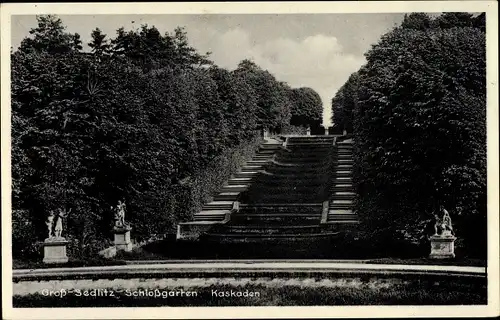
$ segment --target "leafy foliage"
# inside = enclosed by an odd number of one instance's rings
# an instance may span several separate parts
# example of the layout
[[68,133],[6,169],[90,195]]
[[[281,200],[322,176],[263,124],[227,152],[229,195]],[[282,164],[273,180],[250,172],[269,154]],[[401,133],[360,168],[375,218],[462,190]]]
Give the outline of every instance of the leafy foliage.
[[111,207],[121,198],[127,201],[127,220],[131,222],[136,240],[174,232],[178,221],[188,219],[253,149],[260,140],[255,136],[260,125],[287,122],[290,116],[285,85],[277,81],[271,74],[255,65],[248,69],[231,72],[218,67],[189,45],[185,31],[181,27],[162,36],[155,27],[143,26],[134,32],[118,29],[115,39],[108,39],[98,27],[91,32],[90,52],[83,52],[79,35],[67,33],[60,19],[54,16],[38,16],[38,25],[12,55],[12,165],[13,187],[13,231],[14,253],[25,255],[37,250],[33,244],[47,236],[45,221],[49,211],[59,209],[72,210],[66,222],[64,237],[71,239],[70,252],[83,255],[99,248],[109,239],[113,218]]
[[[366,55],[368,62],[339,91],[333,101],[335,121],[345,126],[353,122],[354,140],[354,180],[358,194],[356,209],[364,221],[367,235],[373,239],[396,238],[414,242],[425,242],[438,207],[442,204],[455,218],[455,228],[469,254],[484,255],[478,248],[486,248],[485,226],[486,218],[486,128],[485,35],[481,28],[473,27],[475,17],[464,14],[445,14],[433,20],[414,14],[405,19],[403,25],[386,34]],[[450,23],[460,26],[450,27]]]
[[353,127],[353,111],[356,107],[357,102],[358,78],[358,73],[353,73],[349,78],[345,84],[341,87],[335,96],[332,100],[332,122],[334,126],[333,130],[342,132],[345,129],[348,133],[352,133]]
[[263,70],[250,60],[243,60],[233,74],[243,78],[246,82],[250,84],[253,89],[257,94],[257,108],[256,112],[258,120],[257,123],[260,128],[275,128],[289,123],[291,115],[290,104],[288,93],[290,89],[286,84],[277,81],[273,75],[267,71]]
[[291,115],[290,124],[296,126],[319,126],[322,119],[323,104],[321,98],[317,92],[310,88],[306,87],[298,88],[290,90],[289,98],[291,103]]

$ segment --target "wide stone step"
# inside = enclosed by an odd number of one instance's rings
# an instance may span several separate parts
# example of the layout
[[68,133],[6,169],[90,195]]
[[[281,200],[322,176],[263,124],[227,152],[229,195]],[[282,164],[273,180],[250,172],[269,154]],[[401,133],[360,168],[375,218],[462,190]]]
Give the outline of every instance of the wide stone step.
[[256,192],[241,196],[241,201],[251,203],[253,199],[257,199],[261,202],[265,202],[270,203],[290,201],[301,202],[306,203],[312,201],[321,201],[324,199],[328,198],[328,194],[324,194],[319,196],[316,194],[310,194],[304,195],[306,194],[276,195],[265,195],[265,192]]
[[348,220],[349,221],[354,220],[358,220],[358,216],[356,214],[348,215],[330,214],[328,214],[328,220],[331,221],[344,221]]
[[336,215],[340,216],[344,216],[351,217],[356,216],[356,213],[351,209],[337,209],[335,210],[329,210],[328,215],[332,216]]
[[251,161],[265,161],[267,162],[273,159],[273,155],[269,156],[253,156]]
[[346,204],[351,204],[352,206],[353,202],[352,200],[337,199],[339,200],[335,199],[332,199],[332,201],[330,201],[330,205],[335,206],[333,205],[343,204],[341,205]]
[[337,153],[348,153],[352,154],[353,152],[353,146],[351,145],[339,145],[336,147]]
[[352,184],[352,177],[337,177],[333,179],[334,185],[341,184]]
[[299,151],[302,153],[312,152],[323,153],[331,152],[334,153],[335,151],[331,146],[313,145],[287,145],[287,149],[291,151],[292,152]]
[[290,192],[299,194],[302,193],[307,193],[316,192],[323,186],[320,184],[310,185],[294,184],[282,185],[284,184],[275,183],[257,184],[257,183],[247,190],[256,192],[265,189],[265,192],[276,193],[288,193]]
[[288,140],[288,142],[303,142],[308,143],[327,142],[332,142],[333,144],[334,139],[330,137],[323,137],[325,138],[317,137],[313,137],[309,138],[305,137],[304,138],[298,137],[289,137]]
[[240,193],[238,192],[222,192],[214,196],[214,201],[235,201],[237,200]]
[[309,233],[318,233],[322,231],[322,226],[317,224],[309,225],[287,225],[249,224],[251,225],[245,224],[247,225],[227,225],[222,228],[226,233],[256,233],[265,235],[274,234],[281,234],[288,233],[286,234]]
[[291,213],[287,214],[283,213],[267,214],[246,214],[236,213],[231,216],[231,224],[259,225],[263,224],[275,226],[276,225],[288,225],[311,224],[315,224],[319,225],[321,221],[321,214],[303,214]]
[[335,201],[336,200],[353,200],[355,197],[355,193],[353,192],[336,192],[332,194],[331,200]]
[[256,155],[267,155],[276,153],[276,152],[280,150],[278,149],[270,149],[268,148],[262,149],[263,148],[259,149],[256,153]]
[[268,213],[272,214],[277,213],[304,213],[308,212],[310,213],[321,214],[322,203],[298,203],[289,202],[285,203],[254,203],[250,204],[244,203],[240,205],[240,213]]
[[244,185],[248,186],[249,183],[251,183],[253,177],[234,177],[228,180],[228,185]]
[[272,179],[289,178],[295,178],[299,180],[303,179],[306,180],[319,180],[328,179],[328,168],[313,170],[306,170],[302,171],[300,170],[296,171],[292,170],[284,170],[276,168],[271,167],[266,169],[266,170],[262,172],[262,177],[265,177],[270,180]]
[[261,165],[246,165],[241,168],[241,172],[256,172],[263,169],[264,167]]
[[331,163],[324,161],[320,161],[316,160],[307,162],[305,161],[293,161],[277,159],[278,160],[270,162],[267,166],[267,168],[272,168],[292,170],[299,171],[306,169],[315,169],[317,170],[326,168],[331,167]]
[[348,164],[353,165],[353,160],[351,159],[336,159],[335,158],[334,163],[339,164]]
[[331,191],[332,193],[343,192],[353,192],[354,194],[354,187],[351,185],[334,185],[333,187],[332,185]]
[[286,147],[289,148],[295,149],[296,148],[326,148],[333,148],[333,144],[331,143],[311,143],[299,142],[295,142],[293,143],[289,142]]
[[297,157],[289,155],[285,155],[287,156],[280,156],[276,157],[275,161],[279,163],[287,163],[295,165],[299,164],[320,163],[326,162],[327,157],[320,156],[316,155],[304,157]]
[[249,160],[251,161],[247,161],[246,165],[253,166],[261,166],[266,164],[269,163],[269,160]]
[[351,220],[329,220],[328,219],[327,224],[332,225],[343,225],[341,226],[350,225],[355,225],[353,226],[360,224],[360,221],[355,219]]
[[340,159],[348,159],[353,160],[353,155],[351,154],[337,154],[337,157],[335,158]]
[[195,214],[193,218],[194,221],[217,221],[224,220],[226,215],[229,211],[230,210],[204,210]]
[[353,208],[353,204],[346,204],[339,203],[335,204],[330,204],[329,207],[330,210],[335,210],[344,209],[348,210]]
[[239,172],[234,175],[235,178],[253,178],[257,176],[258,174],[258,172]]
[[305,166],[297,167],[277,166],[273,165],[266,168],[266,172],[274,174],[287,174],[291,173],[298,176],[303,176],[307,177],[307,176],[311,175],[311,178],[318,176],[325,175],[329,167],[324,165],[320,166]]
[[203,211],[216,210],[231,210],[233,206],[233,201],[212,201],[212,202],[205,204],[202,208]]
[[345,164],[345,163],[340,164],[340,163],[336,165],[336,169],[343,170],[352,170],[353,168],[353,163],[349,163]]
[[359,222],[358,217],[356,213],[351,209],[339,209],[331,210],[330,208],[327,218],[328,222]]
[[305,240],[318,239],[325,239],[336,236],[340,233],[333,231],[316,233],[311,233],[273,234],[269,235],[258,233],[247,233],[243,234],[239,233],[230,233],[226,234],[222,233],[218,234],[211,233],[207,233],[205,237],[207,240],[214,241],[221,243],[261,243],[265,241],[271,244],[275,244],[279,241],[281,242],[286,241],[287,243]]
[[335,176],[338,177],[352,177],[352,171],[335,171]]
[[283,143],[264,143],[266,144],[261,144],[259,147],[259,148],[264,149],[277,149],[281,148],[282,144]]
[[240,184],[236,184],[232,185],[227,185],[222,188],[221,188],[220,192],[240,192],[244,191],[248,189],[248,185]]
[[340,150],[336,152],[337,156],[344,156],[353,157],[354,154],[353,154],[352,150]]

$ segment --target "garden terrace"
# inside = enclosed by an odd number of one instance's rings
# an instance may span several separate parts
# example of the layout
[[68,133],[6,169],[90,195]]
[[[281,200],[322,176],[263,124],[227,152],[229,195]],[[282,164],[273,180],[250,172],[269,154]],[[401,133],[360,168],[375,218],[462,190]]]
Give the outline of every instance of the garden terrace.
[[333,136],[288,137],[284,145],[256,176],[247,190],[241,193],[238,199],[241,204],[239,209],[232,213],[228,222],[214,227],[204,235],[203,240],[221,242],[251,242],[269,240],[284,244],[291,241],[318,241],[338,236],[340,232],[324,223],[324,202],[329,200],[332,184],[332,174],[337,156]]

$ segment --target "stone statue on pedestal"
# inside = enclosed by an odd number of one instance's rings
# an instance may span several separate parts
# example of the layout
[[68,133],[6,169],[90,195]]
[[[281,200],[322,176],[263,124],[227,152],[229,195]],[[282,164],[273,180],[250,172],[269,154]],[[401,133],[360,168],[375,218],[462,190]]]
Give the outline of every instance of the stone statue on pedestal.
[[64,209],[59,209],[58,213],[54,215],[54,211],[51,211],[47,219],[46,223],[48,230],[48,237],[44,243],[44,257],[43,262],[48,264],[59,263],[64,263],[68,262],[68,258],[66,252],[66,244],[69,242],[64,238],[62,237],[63,225],[63,219],[71,212],[71,208],[67,213]]
[[431,245],[431,252],[429,257],[432,259],[440,259],[453,258],[455,257],[454,250],[454,242],[457,238],[452,234],[453,230],[451,218],[447,210],[441,206],[439,211],[443,212],[443,216],[441,220],[436,213],[435,216],[434,235],[430,237]]
[[126,206],[124,201],[119,200],[115,210],[115,214],[114,219],[115,217],[114,234],[114,242],[116,250],[132,251],[132,244],[130,238],[130,230],[132,229],[129,224],[125,222],[125,212]]

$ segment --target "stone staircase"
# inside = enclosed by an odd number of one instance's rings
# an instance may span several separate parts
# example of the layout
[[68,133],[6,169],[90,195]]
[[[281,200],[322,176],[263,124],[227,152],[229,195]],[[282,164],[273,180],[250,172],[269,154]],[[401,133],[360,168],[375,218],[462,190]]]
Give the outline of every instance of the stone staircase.
[[304,137],[289,137],[284,146],[268,164],[264,165],[264,170],[256,176],[249,188],[240,194],[241,204],[238,211],[232,212],[229,222],[213,227],[203,236],[205,240],[221,242],[250,242],[267,240],[288,242],[305,239],[313,239],[330,237],[339,233],[327,223],[322,223],[323,219],[325,202],[330,197],[331,187],[331,176],[335,163],[335,155],[334,136]]
[[198,238],[200,234],[218,224],[225,223],[228,221],[228,217],[241,193],[247,190],[249,186],[261,170],[263,170],[265,165],[271,161],[276,153],[282,146],[282,142],[274,139],[270,139],[260,145],[258,150],[249,161],[248,161],[223,185],[218,194],[214,195],[213,200],[203,206],[201,211],[196,213],[191,222],[183,222],[178,225],[177,239],[189,239],[193,240]]
[[336,152],[334,173],[333,178],[333,182],[331,186],[331,195],[329,203],[328,213],[326,223],[334,225],[354,225],[359,223],[358,218],[355,212],[353,212],[353,202],[355,195],[352,182],[353,152],[352,138],[338,142],[336,145],[337,152]]

